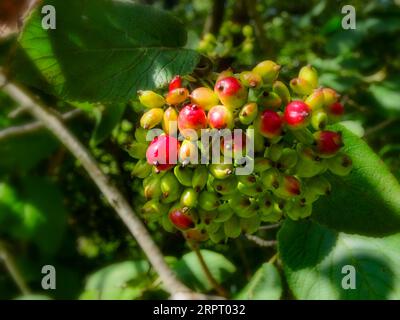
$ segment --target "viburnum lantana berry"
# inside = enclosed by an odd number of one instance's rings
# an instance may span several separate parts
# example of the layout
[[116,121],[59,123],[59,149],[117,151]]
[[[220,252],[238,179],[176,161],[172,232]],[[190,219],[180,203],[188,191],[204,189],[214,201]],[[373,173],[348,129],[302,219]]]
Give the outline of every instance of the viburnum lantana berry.
[[[296,78],[287,83],[278,79],[281,66],[270,60],[264,60],[252,69],[236,73],[230,68],[216,75],[210,72],[202,82],[207,86],[195,87],[194,82],[185,81],[179,76],[174,76],[167,89],[155,92],[147,90],[139,91],[138,99],[146,109],[140,120],[141,127],[136,129],[134,142],[128,151],[135,160],[131,173],[135,178],[134,188],[143,218],[147,221],[157,222],[168,232],[180,231],[187,240],[220,242],[230,238],[236,238],[242,233],[257,232],[261,222],[272,223],[286,218],[294,220],[304,219],[312,215],[313,203],[323,196],[328,196],[333,191],[328,179],[323,176],[326,171],[341,176],[349,174],[352,169],[352,160],[344,151],[342,134],[331,129],[328,125],[341,119],[344,113],[344,106],[339,100],[340,96],[333,88],[319,87],[317,70],[309,65],[301,68]],[[152,128],[159,130],[152,141],[146,141],[146,136]],[[246,173],[240,173],[249,163],[253,169]],[[147,146],[145,159],[141,149]],[[215,152],[219,161],[214,161]],[[217,134],[208,136],[212,132]]]

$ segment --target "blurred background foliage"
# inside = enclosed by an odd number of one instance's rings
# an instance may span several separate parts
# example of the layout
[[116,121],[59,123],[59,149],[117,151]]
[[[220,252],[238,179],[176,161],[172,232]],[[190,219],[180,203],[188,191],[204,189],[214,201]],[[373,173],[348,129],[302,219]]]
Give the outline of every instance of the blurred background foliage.
[[[167,10],[181,19],[187,27],[189,36],[187,46],[209,56],[220,71],[230,66],[237,70],[254,65],[257,61],[272,59],[281,64],[283,78],[287,80],[295,76],[300,66],[309,63],[316,67],[321,75],[321,83],[340,92],[347,111],[346,117],[347,127],[363,136],[389,167],[396,177],[400,177],[400,2],[396,0],[309,1],[243,0],[162,0],[141,2]],[[53,298],[104,298],[129,299],[162,298],[166,295],[137,245],[114,214],[80,166],[54,138],[43,130],[36,133],[0,141],[0,240],[6,250],[13,256],[32,292],[45,294]],[[81,140],[88,144],[102,168],[134,203],[132,181],[129,175],[131,157],[122,149],[130,139],[129,135],[136,120],[135,106],[131,106],[112,116],[103,113],[95,106],[79,105],[89,116],[75,118],[69,125]],[[226,245],[205,245],[204,255],[215,277],[234,294],[241,289],[258,266],[273,256],[273,250],[262,248],[243,237]],[[211,290],[192,254],[185,254],[187,247],[179,234],[168,234],[149,224],[155,239],[171,265],[188,284],[195,288],[206,292]],[[16,105],[0,91],[0,129],[28,122],[30,118],[23,113],[17,116],[13,115]],[[21,294],[3,265],[0,265],[0,299],[16,298]],[[46,292],[41,291],[41,266],[52,263],[57,269],[57,290]],[[357,30],[343,30],[341,8],[349,3],[356,8]],[[7,56],[16,38],[9,38],[0,42],[0,64],[7,65]],[[43,99],[50,104],[58,104],[60,111],[69,106],[41,93]],[[275,239],[274,232],[260,231],[260,237]],[[278,289],[277,296],[268,298],[279,298],[282,294]],[[115,283],[121,283],[119,290],[115,289]],[[282,297],[290,297],[290,293],[284,293]]]

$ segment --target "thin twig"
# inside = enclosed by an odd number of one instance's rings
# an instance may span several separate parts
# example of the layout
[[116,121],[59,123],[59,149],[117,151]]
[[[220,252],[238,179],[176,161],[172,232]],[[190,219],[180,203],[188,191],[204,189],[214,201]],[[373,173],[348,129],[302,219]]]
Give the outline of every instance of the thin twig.
[[399,119],[397,118],[389,118],[366,130],[365,129],[364,137],[366,137],[383,129],[389,126]]
[[211,285],[218,294],[223,297],[227,298],[228,294],[226,290],[218,283],[211,273],[210,269],[209,269],[207,264],[204,259],[203,255],[201,253],[197,244],[193,243],[189,243],[189,245],[195,253],[206,276]]
[[11,111],[8,115],[9,118],[14,119],[18,117],[27,111],[28,110],[24,107],[19,107]]
[[261,226],[260,226],[259,230],[269,230],[278,228],[282,225],[280,223],[276,223],[274,224],[267,225]]
[[[0,131],[0,140],[8,139],[11,138],[24,135],[33,133],[44,128],[43,122],[39,121],[35,121],[30,123],[22,125],[7,128]],[[82,114],[82,111],[78,109],[67,112],[60,116],[63,121],[67,121],[72,119],[76,117],[81,114]],[[26,107],[25,110],[27,109]]]
[[[94,182],[125,224],[140,246],[165,285],[165,289],[171,294],[174,299],[178,293],[179,298],[186,297],[189,299],[193,297],[200,298],[181,282],[177,278],[176,276],[166,263],[162,254],[142,222],[133,210],[125,198],[118,189],[114,186],[100,169],[93,157],[77,138],[68,130],[57,115],[50,111],[32,96],[23,88],[13,83],[9,83],[4,86],[3,90],[11,97],[22,106],[28,107],[30,113],[36,118],[41,121],[46,128],[55,135],[80,162]],[[6,80],[3,73],[0,73],[0,83]]]
[[4,244],[0,241],[0,260],[2,260],[7,270],[17,286],[23,295],[27,295],[31,293],[30,289],[26,283],[16,263]]
[[276,240],[266,240],[254,235],[246,234],[246,238],[251,241],[252,241],[258,245],[262,247],[272,247],[276,246],[277,242]]

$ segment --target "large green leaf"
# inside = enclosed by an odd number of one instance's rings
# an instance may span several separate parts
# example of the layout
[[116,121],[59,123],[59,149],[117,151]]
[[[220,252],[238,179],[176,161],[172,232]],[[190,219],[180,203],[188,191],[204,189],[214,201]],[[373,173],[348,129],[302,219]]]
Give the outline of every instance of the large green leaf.
[[53,92],[66,100],[75,101],[109,102],[126,101],[135,96],[138,89],[159,87],[167,83],[173,75],[191,73],[198,61],[198,54],[194,51],[183,48],[187,36],[183,24],[169,14],[152,7],[135,4],[130,2],[113,0],[47,0],[43,3],[53,5],[57,13],[57,26],[55,30],[46,30],[42,28],[41,23],[43,16],[40,12],[40,8],[32,15],[22,33],[19,42],[27,57],[33,61],[43,78],[33,77],[17,66],[25,68],[26,64],[14,63],[19,79],[44,90],[50,89],[43,83],[43,79],[50,83]]
[[[373,238],[336,232],[311,221],[295,222],[287,219],[278,235],[279,250],[287,280],[290,288],[296,298],[313,300],[328,299],[400,299],[400,257],[398,253],[400,246],[400,234],[393,235],[383,238]],[[353,266],[355,271],[355,289],[343,289],[342,280],[347,284],[347,279],[342,279],[349,274],[343,267],[346,266]]]
[[371,235],[382,235],[400,231],[400,185],[383,162],[369,147],[364,141],[342,126],[337,125],[332,128],[342,131],[345,146],[344,151],[353,159],[353,169],[349,176],[340,177],[329,174],[329,179],[332,185],[332,194],[322,198],[315,203],[312,217],[319,222],[339,231]]
[[277,300],[281,298],[282,292],[282,286],[280,276],[278,271],[274,265],[270,263],[264,263],[256,272],[250,280],[248,284],[237,294],[236,299],[257,300]]
[[9,184],[5,183],[0,184],[0,221],[2,221],[0,228],[0,233],[5,233],[14,238],[33,241],[44,255],[53,255],[59,248],[64,235],[66,224],[67,213],[63,203],[63,196],[54,184],[42,178],[34,177],[27,177],[19,181],[20,188],[17,189]]
[[[207,278],[195,253],[191,252],[186,254],[174,265],[174,269],[178,277],[186,284],[193,289],[205,292],[212,290],[212,286]],[[236,271],[235,266],[221,254],[207,250],[201,250],[201,253],[209,269],[215,280],[220,284]]]
[[140,297],[143,292],[144,288],[143,284],[150,279],[148,274],[150,266],[147,261],[141,260],[136,261],[127,261],[114,264],[101,269],[89,276],[85,286],[85,290],[79,299],[90,300],[95,300],[99,299],[110,300],[131,300]]

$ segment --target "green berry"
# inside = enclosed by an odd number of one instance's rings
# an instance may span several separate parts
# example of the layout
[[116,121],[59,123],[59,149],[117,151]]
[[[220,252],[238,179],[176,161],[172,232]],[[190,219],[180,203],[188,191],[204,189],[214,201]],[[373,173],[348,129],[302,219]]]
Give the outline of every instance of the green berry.
[[231,238],[237,238],[241,233],[240,219],[238,217],[234,216],[232,216],[232,218],[225,222],[224,223],[224,227],[223,229],[226,237]]
[[207,211],[211,211],[216,209],[220,204],[218,196],[216,193],[207,191],[202,191],[199,196],[198,201],[199,206],[203,209]]
[[192,187],[193,172],[192,169],[185,167],[183,167],[178,165],[174,167],[174,174],[177,179],[181,185],[188,187]]
[[145,195],[146,199],[152,199],[159,198],[162,194],[160,182],[161,182],[161,178],[156,175],[152,175],[147,178],[143,180],[144,197]]
[[243,232],[247,234],[252,234],[258,231],[261,222],[260,217],[256,215],[257,216],[255,216],[248,218],[241,218],[240,221],[240,226]]
[[223,195],[231,194],[235,192],[238,184],[236,176],[232,176],[228,178],[223,180],[218,179],[214,179],[212,183],[212,186],[215,191]]
[[204,165],[198,165],[194,171],[192,181],[192,185],[193,189],[197,192],[199,192],[206,186],[208,178],[208,171],[206,166]]
[[160,185],[164,202],[166,203],[170,203],[179,199],[180,198],[181,186],[179,182],[175,176],[172,172],[166,172],[161,178]]
[[[219,164],[210,164],[209,166],[209,170],[212,175],[217,179],[226,179],[230,177],[233,173],[234,171],[233,164],[228,164],[223,163]],[[223,162],[223,161],[224,160],[220,161]]]
[[334,174],[340,176],[345,176],[347,175],[351,172],[352,168],[352,162],[351,158],[347,155],[342,153],[340,153],[335,156],[326,160],[327,161],[328,169]]
[[151,172],[152,170],[152,166],[147,163],[147,160],[143,159],[140,159],[134,166],[131,172],[131,175],[137,177],[141,179],[143,179],[148,176]]
[[183,207],[195,207],[197,204],[198,193],[193,189],[191,188],[186,188],[182,193],[180,201]]

